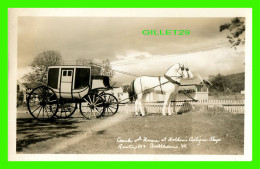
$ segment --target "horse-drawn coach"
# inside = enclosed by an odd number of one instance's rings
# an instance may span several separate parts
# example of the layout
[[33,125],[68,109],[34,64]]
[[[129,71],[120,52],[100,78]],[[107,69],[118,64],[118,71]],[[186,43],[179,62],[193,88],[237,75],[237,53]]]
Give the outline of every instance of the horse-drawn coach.
[[[113,88],[110,85],[108,76],[94,76],[91,71],[91,67],[83,66],[52,66],[48,68],[47,82],[47,86],[40,86],[32,90],[27,99],[28,110],[33,117],[40,120],[47,120],[55,117],[62,118],[70,117],[76,110],[79,106],[80,113],[87,119],[98,118],[102,116],[106,113],[113,115],[118,111],[119,103],[116,97],[107,91]],[[159,92],[165,95],[163,103],[162,114],[165,115],[168,113],[168,115],[175,114],[175,103],[178,102],[196,101],[194,98],[193,93],[189,93],[189,90],[193,89],[195,84],[191,83],[185,84],[190,79],[194,79],[194,76],[187,66],[183,64],[177,63],[170,67],[163,76],[155,76],[151,77],[147,76],[140,76],[132,82],[129,92],[129,100],[136,99],[135,104],[135,113],[137,116],[140,111],[143,117],[145,114],[145,96],[150,92]],[[183,95],[191,100],[176,100],[177,95]]]
[[[100,117],[106,113],[114,114],[117,112],[119,105],[117,99],[114,95],[104,92],[111,89],[108,76],[93,76],[91,72],[91,67],[83,66],[51,66],[48,68],[47,79],[47,86],[41,86],[34,88],[27,98],[27,106],[30,113],[33,117],[39,120],[47,120],[55,118],[53,117],[63,118],[70,117],[76,110],[79,106],[80,113],[87,119],[96,118]],[[101,81],[103,85],[98,87],[94,85],[97,81]]]

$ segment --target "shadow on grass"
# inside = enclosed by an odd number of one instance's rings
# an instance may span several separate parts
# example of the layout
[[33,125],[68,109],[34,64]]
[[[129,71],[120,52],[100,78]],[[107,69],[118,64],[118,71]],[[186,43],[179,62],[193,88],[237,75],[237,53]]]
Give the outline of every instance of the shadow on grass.
[[17,131],[16,148],[16,152],[20,152],[25,148],[32,144],[33,144],[51,139],[55,138],[64,137],[68,137],[68,138],[79,133],[80,132],[78,129],[77,123],[80,121],[76,120],[69,120],[68,122],[68,119],[64,120],[62,119],[45,122],[41,122],[34,119],[22,118],[18,119],[17,120],[17,128],[16,133]]

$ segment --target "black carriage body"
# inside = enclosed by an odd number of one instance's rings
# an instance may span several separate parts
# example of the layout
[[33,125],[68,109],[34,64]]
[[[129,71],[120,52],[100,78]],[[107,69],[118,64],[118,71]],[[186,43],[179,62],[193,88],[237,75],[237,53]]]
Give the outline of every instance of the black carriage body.
[[80,99],[86,95],[87,95],[91,87],[91,67],[83,66],[50,66],[48,69],[48,77],[47,86],[53,89],[59,98],[76,100]]
[[76,110],[78,105],[81,113],[86,119],[97,118],[102,116],[106,112],[107,112],[113,115],[117,112],[119,104],[115,96],[104,91],[111,89],[108,76],[91,76],[91,67],[83,66],[51,66],[48,68],[47,81],[47,86],[40,86],[32,90],[27,99],[27,106],[30,113],[33,117],[39,120],[47,120],[51,119],[55,117],[63,118],[70,117]]

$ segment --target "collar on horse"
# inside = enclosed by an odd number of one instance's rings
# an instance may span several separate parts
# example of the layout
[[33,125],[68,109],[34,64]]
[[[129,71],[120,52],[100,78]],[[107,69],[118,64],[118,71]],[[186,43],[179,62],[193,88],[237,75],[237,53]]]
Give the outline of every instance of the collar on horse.
[[171,83],[176,84],[180,86],[182,85],[178,82],[174,80],[170,77],[166,75],[164,75],[165,78],[171,82]]

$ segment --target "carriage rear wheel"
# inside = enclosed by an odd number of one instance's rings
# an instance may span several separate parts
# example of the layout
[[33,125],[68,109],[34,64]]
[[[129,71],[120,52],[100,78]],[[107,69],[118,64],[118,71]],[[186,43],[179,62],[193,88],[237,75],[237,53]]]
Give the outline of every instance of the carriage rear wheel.
[[77,108],[77,103],[69,103],[68,101],[68,103],[65,101],[60,101],[59,106],[58,112],[57,112],[56,116],[59,118],[67,118],[73,115]]
[[50,88],[46,86],[40,86],[32,90],[27,99],[27,106],[30,113],[34,118],[40,120],[44,121],[45,120],[49,120],[53,118],[56,114],[58,110],[58,100],[57,96],[54,91]]
[[104,106],[104,102],[102,98],[102,97],[97,94],[93,93],[91,93],[83,97],[82,102],[80,102],[80,111],[84,118],[89,119],[97,118],[101,117],[104,114],[105,110]]
[[119,106],[118,100],[117,99],[113,94],[107,93],[102,93],[100,96],[103,98],[104,102],[105,111],[104,115],[106,115],[110,116],[116,114],[118,110]]

